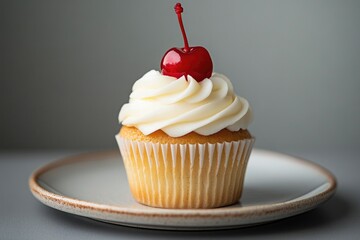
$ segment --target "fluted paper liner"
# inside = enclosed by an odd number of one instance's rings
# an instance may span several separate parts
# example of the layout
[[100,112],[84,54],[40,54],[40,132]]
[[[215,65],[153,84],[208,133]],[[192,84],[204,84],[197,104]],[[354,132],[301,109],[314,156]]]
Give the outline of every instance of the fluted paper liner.
[[115,135],[123,158],[131,191],[133,196],[138,202],[149,206],[165,208],[213,208],[232,204],[237,202],[241,196],[246,167],[253,145],[255,139],[246,139],[238,141],[210,144],[164,144],[149,142],[134,141],[122,138],[120,135]]

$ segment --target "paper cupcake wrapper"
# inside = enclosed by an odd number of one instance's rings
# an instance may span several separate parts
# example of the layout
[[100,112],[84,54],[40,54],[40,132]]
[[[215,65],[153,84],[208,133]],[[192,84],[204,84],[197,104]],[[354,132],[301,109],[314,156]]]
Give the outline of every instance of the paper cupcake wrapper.
[[254,143],[254,139],[247,139],[238,141],[210,144],[212,143],[200,144],[164,144],[148,142],[135,141],[127,140],[116,134],[116,137],[125,166],[130,187],[132,194],[137,201],[143,204],[156,207],[169,208],[210,208],[228,205],[237,202],[241,195],[247,163]]

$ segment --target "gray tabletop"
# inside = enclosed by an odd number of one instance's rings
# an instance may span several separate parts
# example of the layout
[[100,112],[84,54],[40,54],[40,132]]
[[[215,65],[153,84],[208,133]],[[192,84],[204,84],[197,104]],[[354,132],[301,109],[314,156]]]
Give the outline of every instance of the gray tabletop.
[[88,239],[140,239],[145,238],[150,239],[187,238],[191,239],[228,238],[242,238],[261,239],[265,238],[276,239],[302,239],[306,238],[315,239],[353,239],[360,235],[359,223],[360,219],[360,193],[359,189],[360,177],[359,173],[360,167],[360,150],[327,150],[325,151],[286,151],[285,153],[302,157],[322,165],[335,174],[338,180],[338,190],[334,197],[316,209],[301,215],[264,225],[249,228],[221,231],[199,232],[181,232],[149,230],[118,226],[103,223],[61,212],[50,208],[43,205],[32,196],[28,188],[28,178],[33,170],[48,162],[79,152],[67,151],[47,152],[43,151],[19,152],[0,152],[0,239]]

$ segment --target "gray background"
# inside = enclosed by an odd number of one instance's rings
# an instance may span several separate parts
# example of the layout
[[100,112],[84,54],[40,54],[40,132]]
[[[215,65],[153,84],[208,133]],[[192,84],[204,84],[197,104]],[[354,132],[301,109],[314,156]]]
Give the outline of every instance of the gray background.
[[[150,69],[158,69],[161,58],[165,51],[174,46],[182,46],[182,39],[173,8],[175,1],[34,1],[2,1],[0,3],[0,59],[1,63],[0,74],[0,149],[43,149],[64,148],[83,149],[115,147],[114,135],[119,129],[117,116],[121,106],[126,103],[133,83]],[[360,143],[360,93],[360,1],[332,1],[328,0],[288,1],[182,1],[185,9],[183,17],[190,44],[205,46],[212,55],[215,71],[226,74],[232,81],[238,94],[248,99],[254,109],[255,119],[249,130],[257,137],[257,147],[279,150],[290,149],[305,149],[356,148]]]

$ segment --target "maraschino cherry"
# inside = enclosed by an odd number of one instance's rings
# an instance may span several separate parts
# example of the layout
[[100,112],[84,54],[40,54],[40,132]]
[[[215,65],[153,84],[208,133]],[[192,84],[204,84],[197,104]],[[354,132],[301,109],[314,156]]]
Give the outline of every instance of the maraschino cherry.
[[184,11],[180,3],[177,3],[174,8],[176,13],[178,17],[178,20],[183,37],[184,41],[184,48],[172,48],[167,51],[163,57],[161,63],[161,70],[162,74],[173,77],[178,78],[189,75],[199,82],[206,78],[210,78],[212,74],[213,66],[211,58],[209,52],[205,48],[200,46],[190,47],[189,46],[185,31],[182,20],[181,13]]

